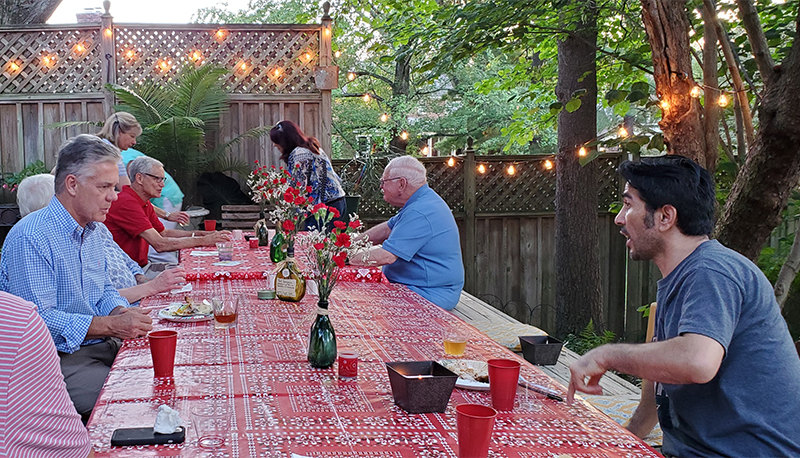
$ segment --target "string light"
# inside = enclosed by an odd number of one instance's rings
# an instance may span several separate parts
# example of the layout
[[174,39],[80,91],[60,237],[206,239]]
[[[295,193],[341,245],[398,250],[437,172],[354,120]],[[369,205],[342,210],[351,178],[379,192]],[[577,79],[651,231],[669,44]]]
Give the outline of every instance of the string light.
[[353,81],[356,77],[356,74],[353,72],[349,72],[347,76],[347,77],[349,81]]
[[56,56],[54,55],[46,55],[42,58],[44,65],[49,66],[55,64],[56,60]]
[[387,122],[389,117],[388,114],[384,113],[380,116],[380,121],[383,122]]
[[339,58],[341,56],[342,52],[339,50],[338,50],[334,52],[334,56],[335,58]]
[[222,39],[225,37],[226,33],[226,31],[222,29],[220,29],[216,31],[216,34],[215,34],[218,39]]
[[202,56],[199,51],[194,51],[191,56],[191,58],[195,61],[196,61],[200,60]]
[[126,57],[130,59],[131,58],[134,56],[134,51],[132,50],[128,50],[125,54]]
[[670,105],[666,100],[662,100],[660,103],[661,108],[665,111],[666,111],[669,109]]
[[329,35],[330,37],[331,32],[329,28],[324,28],[323,31],[324,36],[328,37]]
[[370,93],[365,93],[362,98],[364,102],[369,102],[371,98],[369,94]]
[[79,43],[75,45],[74,50],[75,52],[79,54],[84,52],[86,48],[85,47],[85,46]]
[[240,65],[240,69],[243,71],[245,71],[247,68],[247,64],[246,62],[242,62]]
[[110,28],[106,28],[104,32],[107,37],[111,37],[113,33],[111,29]]
[[407,140],[409,137],[409,133],[405,130],[400,133],[400,138],[403,140]]
[[164,71],[165,71],[169,70],[170,66],[170,64],[168,61],[164,60],[162,60],[161,62],[160,60],[159,67]]
[[430,152],[429,148],[430,147],[426,146],[422,148],[421,153],[424,156],[428,156]]
[[621,126],[618,131],[618,136],[622,138],[628,137],[629,133],[628,132],[625,128],[624,126]]
[[552,169],[554,165],[553,165],[552,161],[548,160],[545,160],[543,164],[543,165],[546,170],[550,170]]
[[9,65],[9,69],[13,72],[15,72],[19,70],[20,68],[20,66],[15,62],[11,62]]
[[274,78],[278,78],[280,76],[281,72],[282,71],[278,68],[276,68],[273,73]]
[[479,164],[477,168],[478,173],[483,174],[486,172],[486,168],[484,164]]
[[511,176],[515,175],[516,171],[516,169],[514,165],[512,163],[507,169],[507,173],[510,177]]
[[696,86],[693,86],[690,92],[690,95],[694,98],[699,98],[701,94],[701,89],[700,87],[695,85]]
[[306,62],[310,61],[312,58],[311,54],[307,52],[303,54],[303,57]]
[[723,92],[719,97],[718,102],[717,102],[720,107],[726,107],[728,104],[729,103],[728,98]]
[[447,163],[448,166],[450,167],[454,167],[455,165],[455,158],[451,156],[448,160]]
[[585,157],[587,153],[586,149],[585,147],[581,147],[578,152],[578,155],[581,157]]

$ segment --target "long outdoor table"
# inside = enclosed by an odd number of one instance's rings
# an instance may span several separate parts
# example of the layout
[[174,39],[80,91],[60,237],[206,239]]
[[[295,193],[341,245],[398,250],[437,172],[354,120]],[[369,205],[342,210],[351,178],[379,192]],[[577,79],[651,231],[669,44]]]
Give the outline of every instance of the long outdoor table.
[[[338,380],[334,367],[326,370],[312,369],[306,361],[306,340],[316,309],[316,297],[308,295],[299,303],[256,299],[256,290],[264,287],[264,279],[225,279],[214,281],[195,281],[190,296],[200,301],[222,286],[246,296],[235,330],[215,330],[212,322],[186,324],[155,320],[155,329],[178,329],[179,337],[174,380],[154,379],[147,339],[127,340],[116,359],[88,425],[97,457],[168,456],[288,457],[293,453],[314,457],[457,457],[455,407],[463,403],[491,404],[489,392],[454,389],[445,413],[409,414],[394,404],[385,363],[392,361],[436,360],[445,358],[441,335],[444,326],[462,326],[470,332],[465,359],[520,358],[448,312],[440,309],[403,286],[389,283],[342,282],[332,294],[330,313],[340,349],[351,349],[361,353],[356,381]],[[489,456],[521,458],[548,457],[566,454],[576,457],[658,456],[653,450],[582,400],[571,406],[540,397],[537,404],[528,403],[523,387],[518,389],[516,409],[498,414]],[[162,403],[179,411],[187,426],[186,441],[180,445],[110,448],[110,437],[116,428],[151,426]],[[234,413],[225,449],[215,452],[199,450],[189,414],[191,406],[210,398],[225,399]],[[522,360],[522,374],[536,383],[564,392],[564,388],[556,384],[535,367]],[[155,296],[141,302],[155,319],[157,311],[179,298],[175,296]]]

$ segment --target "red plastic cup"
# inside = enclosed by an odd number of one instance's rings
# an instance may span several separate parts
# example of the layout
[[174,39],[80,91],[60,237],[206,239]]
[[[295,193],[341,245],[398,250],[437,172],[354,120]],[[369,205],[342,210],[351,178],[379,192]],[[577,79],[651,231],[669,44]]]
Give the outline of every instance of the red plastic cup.
[[353,379],[357,377],[358,360],[359,354],[355,352],[340,352],[338,359],[338,373],[340,378],[347,379]]
[[257,249],[259,245],[259,240],[256,238],[251,238],[248,240],[249,244],[249,248],[252,249]]
[[495,422],[497,411],[493,408],[477,404],[461,404],[456,407],[457,430],[458,444],[458,458],[486,458],[488,454],[492,433]]
[[520,369],[520,362],[506,359],[493,359],[488,361],[488,371],[492,404],[494,408],[500,411],[507,411],[513,409],[519,377]]
[[212,219],[208,219],[204,220],[204,227],[205,231],[214,231],[216,228],[217,221]]
[[173,377],[173,372],[178,332],[173,330],[161,330],[159,331],[151,331],[148,335],[153,363],[155,377]]

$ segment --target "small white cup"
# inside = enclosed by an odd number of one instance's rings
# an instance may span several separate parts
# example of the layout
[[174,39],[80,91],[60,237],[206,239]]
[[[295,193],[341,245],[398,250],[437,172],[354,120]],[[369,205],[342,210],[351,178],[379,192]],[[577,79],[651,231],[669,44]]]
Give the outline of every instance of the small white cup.
[[232,231],[233,239],[239,241],[243,240],[243,231],[240,229],[235,229]]

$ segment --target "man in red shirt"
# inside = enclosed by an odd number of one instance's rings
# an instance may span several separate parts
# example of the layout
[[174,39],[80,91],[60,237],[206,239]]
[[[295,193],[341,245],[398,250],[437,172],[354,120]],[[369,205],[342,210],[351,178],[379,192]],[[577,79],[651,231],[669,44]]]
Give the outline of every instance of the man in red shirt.
[[127,168],[132,185],[124,186],[117,199],[112,204],[106,219],[106,224],[118,245],[135,261],[144,267],[148,264],[147,250],[151,245],[158,253],[202,246],[213,246],[217,243],[229,240],[231,234],[227,231],[197,231],[193,232],[165,228],[156,215],[150,199],[160,197],[164,184],[165,173],[162,163],[155,159],[145,156],[134,159]]

